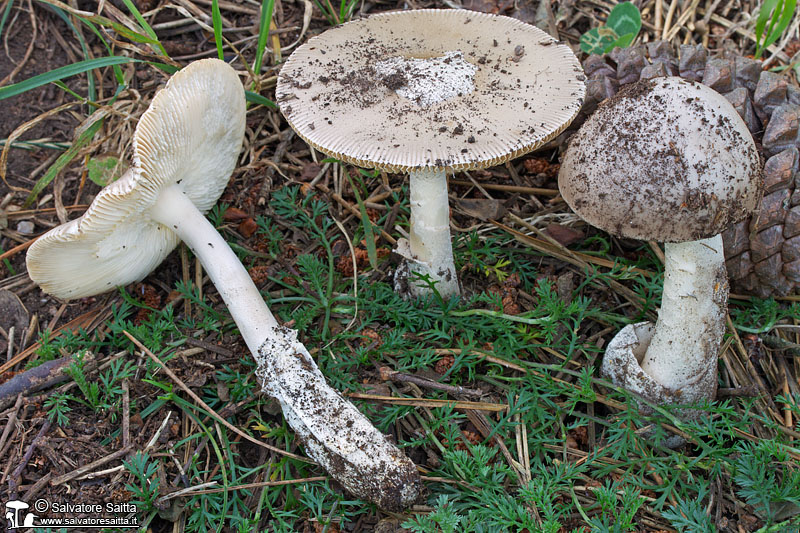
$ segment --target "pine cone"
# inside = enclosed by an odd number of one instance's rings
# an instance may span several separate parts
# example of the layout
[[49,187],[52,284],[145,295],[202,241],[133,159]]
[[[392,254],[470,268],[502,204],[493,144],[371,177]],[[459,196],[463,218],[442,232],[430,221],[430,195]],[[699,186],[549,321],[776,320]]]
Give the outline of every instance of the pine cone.
[[587,93],[582,115],[575,123],[575,128],[605,99],[614,96],[621,85],[658,76],[676,75],[705,84],[724,95],[739,113],[762,149],[765,161],[764,195],[758,211],[754,216],[737,224],[723,233],[729,277],[734,290],[764,298],[800,292],[800,151],[800,88],[789,84],[785,76],[762,70],[760,61],[728,54],[721,57],[708,57],[708,52],[701,46],[681,45],[677,57],[672,46],[662,40],[635,47],[619,48],[604,56],[590,56],[583,61],[587,82]]

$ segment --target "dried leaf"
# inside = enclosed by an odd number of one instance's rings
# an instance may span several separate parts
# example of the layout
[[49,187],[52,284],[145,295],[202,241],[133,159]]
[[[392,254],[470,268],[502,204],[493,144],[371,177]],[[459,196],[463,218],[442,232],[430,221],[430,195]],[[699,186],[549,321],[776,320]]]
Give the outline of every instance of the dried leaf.
[[252,217],[248,217],[239,224],[238,230],[241,235],[246,238],[250,238],[254,234],[258,228],[257,224]]
[[223,220],[227,222],[239,222],[250,217],[246,212],[238,208],[234,207],[228,207],[223,215]]
[[498,220],[502,218],[507,211],[500,200],[484,199],[456,199],[453,206],[465,214],[483,221],[494,220]]
[[546,227],[545,232],[547,234],[563,246],[568,246],[573,243],[581,241],[585,236],[582,232],[559,224],[551,223]]

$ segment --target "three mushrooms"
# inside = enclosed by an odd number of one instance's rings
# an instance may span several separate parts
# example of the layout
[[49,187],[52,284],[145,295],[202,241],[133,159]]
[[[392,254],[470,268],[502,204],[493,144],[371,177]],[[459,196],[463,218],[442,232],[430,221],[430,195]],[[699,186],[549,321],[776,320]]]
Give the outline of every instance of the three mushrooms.
[[[395,278],[398,286],[415,297],[436,289],[445,298],[461,293],[451,245],[446,173],[496,165],[536,148],[558,135],[578,113],[584,93],[582,69],[570,49],[536,28],[510,18],[460,10],[420,10],[377,15],[328,30],[299,48],[282,67],[276,91],[281,110],[292,127],[312,146],[336,158],[364,167],[409,173],[411,220],[408,239],[398,241],[398,252],[408,261]],[[295,332],[278,324],[235,254],[202,214],[215,204],[235,167],[244,134],[246,110],[242,85],[233,69],[219,60],[200,60],[174,75],[139,121],[133,140],[133,164],[125,175],[102,190],[83,216],[48,232],[30,248],[27,259],[29,275],[46,291],[65,300],[92,295],[145,278],[182,240],[193,250],[224,300],[258,366],[257,374],[265,392],[276,398],[308,454],[351,492],[388,510],[400,510],[415,501],[421,486],[415,466],[354,407],[329,385]],[[558,179],[564,198],[587,221],[615,235],[668,241],[664,301],[656,330],[644,324],[629,326],[610,344],[602,369],[619,384],[652,398],[691,403],[715,387],[716,354],[724,327],[722,316],[727,296],[720,231],[753,208],[758,198],[759,158],[746,127],[726,100],[705,87],[664,77],[622,93],[595,113],[570,144]]]

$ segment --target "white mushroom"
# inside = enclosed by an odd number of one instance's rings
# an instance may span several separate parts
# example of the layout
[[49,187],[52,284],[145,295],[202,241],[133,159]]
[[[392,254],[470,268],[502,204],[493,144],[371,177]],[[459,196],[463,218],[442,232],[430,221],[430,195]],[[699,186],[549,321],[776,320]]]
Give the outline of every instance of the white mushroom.
[[219,292],[258,364],[257,373],[265,391],[280,401],[287,420],[304,443],[306,452],[352,493],[390,510],[401,510],[416,499],[420,481],[414,465],[351,404],[329,386],[294,330],[279,326],[247,272],[223,238],[202,214],[215,204],[234,169],[245,130],[245,92],[234,70],[219,60],[204,60],[193,63],[172,77],[166,87],[157,94],[137,125],[133,143],[133,167],[120,179],[102,190],[82,217],[49,231],[32,245],[27,256],[28,274],[47,292],[64,299],[87,296],[142,279],[160,263],[181,239],[194,251]]
[[727,99],[706,86],[675,77],[646,80],[622,90],[616,97],[601,105],[571,140],[560,169],[559,184],[562,195],[575,212],[591,224],[616,236],[665,242],[665,277],[661,306],[656,326],[644,323],[626,326],[608,346],[601,370],[616,383],[655,402],[688,404],[715,397],[717,382],[716,362],[724,330],[728,289],[720,231],[747,216],[755,207],[760,196],[761,168],[759,153],[745,124]]
[[399,239],[396,251],[407,260],[407,266],[398,270],[395,283],[400,292],[417,296],[431,293],[426,285],[415,282],[415,274],[428,276],[444,299],[461,294],[451,244],[446,173],[497,165],[535,149],[559,134],[578,113],[584,96],[583,71],[571,50],[539,29],[511,18],[463,10],[423,10],[379,14],[327,30],[295,51],[280,71],[276,93],[280,108],[290,125],[312,146],[336,158],[363,167],[409,173],[411,221],[408,240]]

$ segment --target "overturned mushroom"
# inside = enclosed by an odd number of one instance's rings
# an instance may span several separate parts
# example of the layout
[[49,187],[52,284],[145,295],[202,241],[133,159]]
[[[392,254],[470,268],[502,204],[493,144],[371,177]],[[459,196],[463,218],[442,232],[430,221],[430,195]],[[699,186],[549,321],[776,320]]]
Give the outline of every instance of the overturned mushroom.
[[417,283],[416,276],[428,276],[444,298],[461,294],[451,244],[446,172],[484,168],[499,164],[537,148],[560,133],[579,111],[584,93],[582,68],[570,49],[537,28],[511,18],[463,10],[435,10],[427,9],[379,14],[332,28],[298,48],[281,69],[276,90],[277,100],[288,122],[306,142],[328,155],[359,166],[409,174],[411,220],[408,239],[399,239],[396,251],[408,261],[395,275],[396,287],[401,293],[417,296],[430,293],[427,285]]
[[133,142],[133,166],[122,178],[103,189],[83,216],[48,232],[32,245],[27,256],[28,273],[46,292],[67,299],[91,295],[142,279],[160,263],[181,239],[193,250],[223,298],[258,366],[257,374],[265,391],[279,401],[287,420],[303,442],[307,453],[353,494],[389,510],[401,510],[415,500],[420,488],[416,467],[349,402],[331,388],[294,331],[279,325],[265,304],[255,284],[224,239],[202,214],[215,203],[226,185],[241,148],[245,125],[244,90],[234,70],[219,60],[203,60],[191,64],[171,78],[166,87],[157,94],[137,125]]
[[620,91],[615,97],[601,105],[570,142],[559,173],[560,192],[572,209],[589,223],[615,236],[665,242],[665,277],[661,307],[656,325],[643,323],[627,326],[608,345],[601,371],[615,383],[658,403],[692,404],[704,399],[713,399],[717,385],[716,361],[724,332],[728,290],[720,231],[747,216],[756,206],[760,193],[761,161],[749,130],[730,103],[722,96],[704,85],[672,77],[641,81]]

